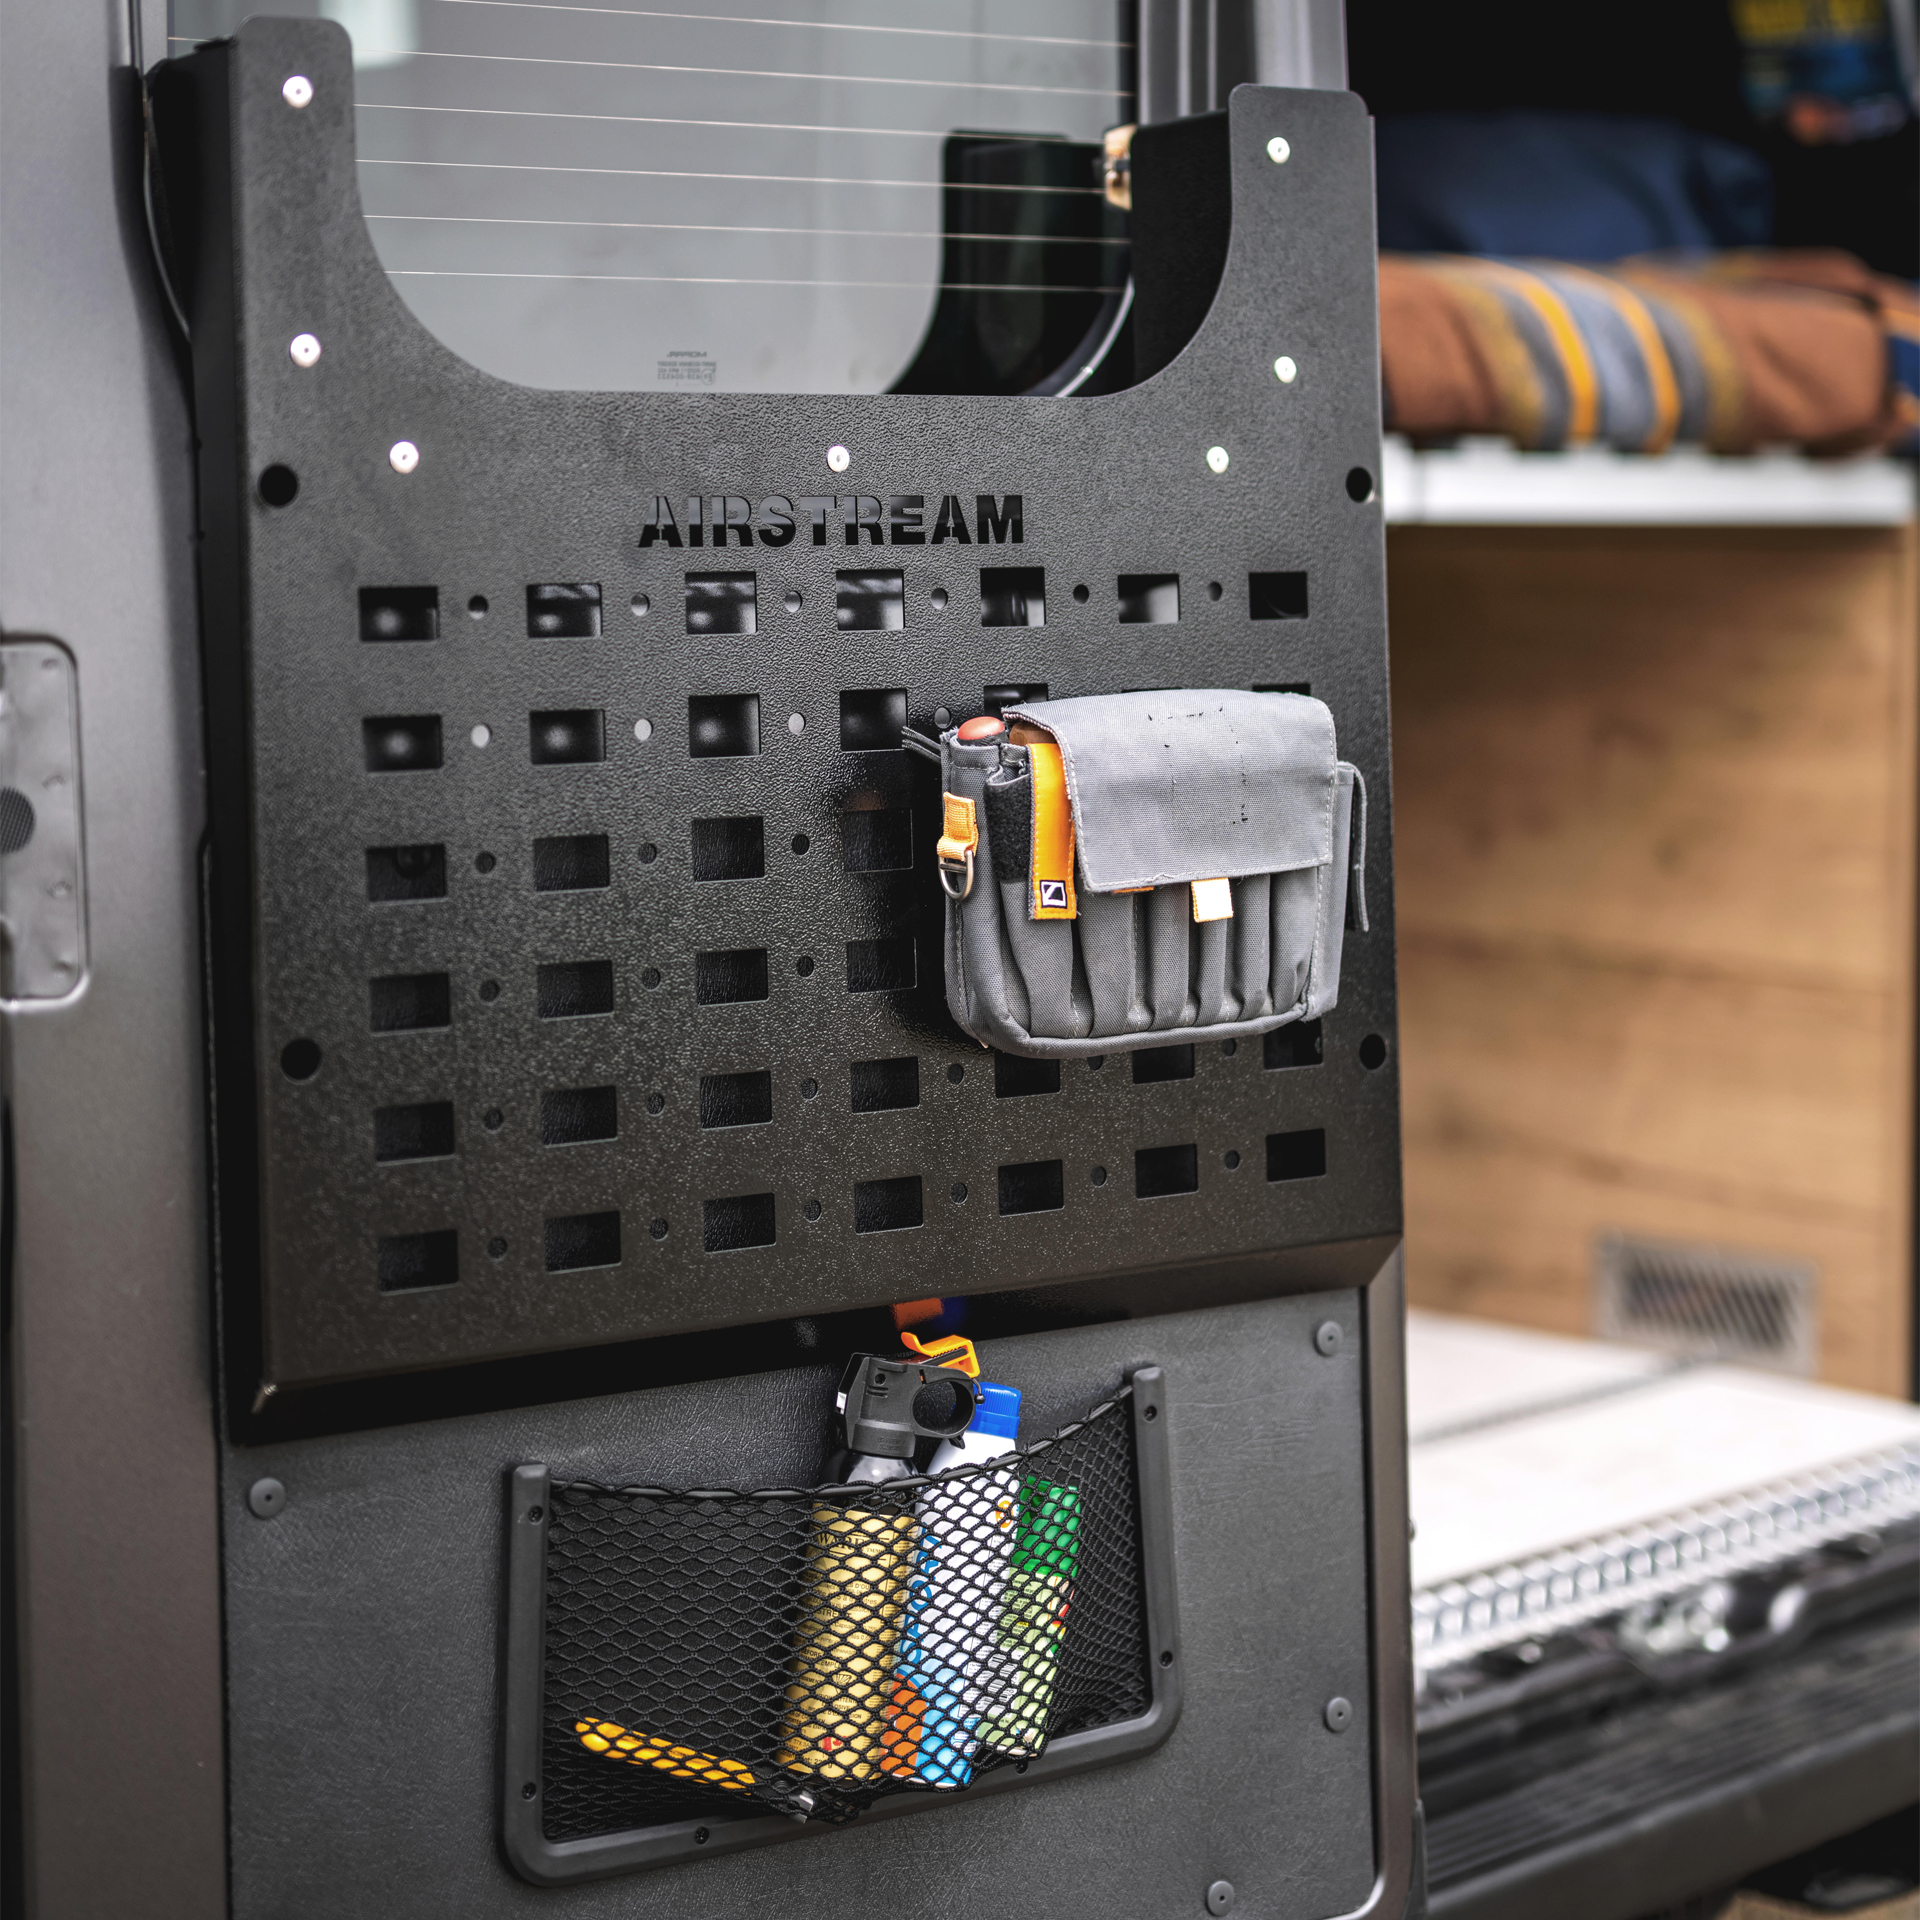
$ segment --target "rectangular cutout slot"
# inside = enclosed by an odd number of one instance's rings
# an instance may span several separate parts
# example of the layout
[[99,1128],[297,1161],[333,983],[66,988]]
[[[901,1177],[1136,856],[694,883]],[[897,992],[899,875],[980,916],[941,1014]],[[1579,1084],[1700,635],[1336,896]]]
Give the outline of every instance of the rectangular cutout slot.
[[767,1124],[773,1117],[771,1071],[760,1070],[736,1073],[701,1075],[699,1087],[699,1126],[707,1130]]
[[362,642],[414,642],[435,640],[438,636],[438,591],[436,587],[372,587],[359,589],[359,632]]
[[709,1253],[772,1245],[776,1243],[776,1203],[774,1193],[763,1193],[707,1200],[703,1206],[703,1247]]
[[923,1185],[919,1175],[860,1182],[853,1187],[854,1229],[857,1234],[887,1232],[921,1227],[924,1220]]
[[896,871],[912,866],[912,812],[906,808],[853,808],[841,814],[844,869],[849,873]]
[[595,709],[537,711],[530,714],[530,758],[535,765],[589,764],[605,760],[605,737],[604,710]]
[[1179,576],[1175,574],[1138,574],[1117,576],[1118,621],[1123,624],[1176,624],[1179,620]]
[[689,573],[685,576],[685,623],[688,634],[752,635],[757,629],[757,576],[751,572]]
[[874,1112],[916,1108],[920,1103],[918,1059],[916,1055],[851,1062],[851,1110],[855,1112]]
[[545,639],[598,637],[601,632],[601,589],[598,584],[582,583],[571,584],[553,583],[530,585],[526,588],[527,636]]
[[1269,1031],[1264,1037],[1263,1056],[1265,1069],[1272,1070],[1317,1066],[1324,1060],[1322,1022],[1316,1019],[1311,1021],[1297,1021]]
[[994,1067],[994,1090],[996,1098],[1011,1098],[1058,1093],[1061,1089],[1061,1062],[1057,1059],[1031,1059],[995,1051],[993,1055]]
[[1271,1183],[1322,1177],[1326,1172],[1326,1142],[1324,1129],[1309,1129],[1268,1135],[1266,1140],[1267,1178]]
[[1192,1143],[1137,1149],[1135,1156],[1135,1192],[1138,1199],[1196,1193],[1199,1187],[1197,1146]]
[[446,972],[376,977],[370,981],[371,1027],[376,1034],[446,1028],[451,1025],[450,977]]
[[1308,618],[1308,575],[1303,571],[1258,572],[1249,574],[1249,616],[1256,621],[1303,619]]
[[608,835],[600,834],[541,837],[533,843],[533,877],[535,890],[543,892],[600,889],[610,886],[610,859]]
[[756,694],[693,696],[688,699],[688,750],[691,757],[741,757],[759,754],[759,700]]
[[916,983],[915,943],[910,936],[847,942],[846,947],[848,993],[896,991],[911,989]]
[[1133,1084],[1146,1084],[1191,1079],[1195,1072],[1195,1050],[1192,1043],[1136,1051],[1131,1054]]
[[695,956],[695,984],[697,1005],[716,1005],[763,1001],[769,997],[769,971],[767,950],[762,948],[698,952]]
[[1310,696],[1312,687],[1309,682],[1297,682],[1293,683],[1256,683],[1251,690],[1260,693],[1277,693]]
[[999,716],[1009,706],[1044,700],[1049,696],[1047,683],[1009,684],[983,687],[982,702],[983,712]]
[[446,849],[442,844],[368,848],[366,852],[367,898],[374,904],[444,898],[447,893]]
[[840,694],[840,745],[843,752],[898,751],[902,748],[901,733],[908,716],[907,692],[903,689],[875,689],[871,690],[843,690]]
[[410,1292],[453,1285],[459,1279],[457,1233],[453,1228],[413,1234],[381,1237],[377,1247],[377,1279],[380,1293]]
[[448,1157],[455,1152],[455,1116],[451,1101],[381,1107],[374,1112],[374,1149],[376,1162],[387,1163]]
[[839,630],[896,631],[904,628],[904,577],[899,571],[859,570],[836,573],[836,619]]
[[763,877],[765,870],[763,820],[758,815],[696,819],[691,822],[692,876],[695,881],[721,881]]
[[366,771],[380,774],[433,770],[442,767],[441,721],[439,715],[369,717],[363,720],[363,752]]
[[552,1146],[615,1139],[618,1134],[617,1089],[612,1086],[543,1091],[540,1106],[540,1137],[543,1145]]
[[1000,1166],[997,1173],[998,1211],[1002,1216],[1057,1210],[1064,1208],[1064,1163],[1060,1159]]
[[981,623],[983,627],[1039,627],[1044,625],[1045,575],[1042,568],[981,568],[980,573],[981,597]]
[[556,963],[539,966],[537,974],[537,1010],[541,1019],[557,1019],[610,1014],[614,1009],[614,983],[612,962],[603,960],[588,962]]
[[596,1213],[546,1218],[544,1225],[544,1263],[546,1272],[560,1272],[619,1265],[621,1261],[621,1218],[617,1209]]

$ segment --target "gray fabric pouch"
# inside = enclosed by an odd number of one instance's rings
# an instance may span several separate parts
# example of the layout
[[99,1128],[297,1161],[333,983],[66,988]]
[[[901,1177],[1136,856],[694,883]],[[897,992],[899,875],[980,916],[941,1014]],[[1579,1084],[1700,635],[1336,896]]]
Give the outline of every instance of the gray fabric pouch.
[[1336,1002],[1351,871],[1354,923],[1364,931],[1365,788],[1357,769],[1338,759],[1332,714],[1323,702],[1301,695],[1181,689],[1034,702],[1006,709],[1005,720],[1043,729],[1051,742],[966,744],[950,729],[938,742],[946,805],[939,864],[946,893],[946,990],[953,1018],[984,1045],[1032,1057],[1080,1056],[1250,1035],[1325,1013]]

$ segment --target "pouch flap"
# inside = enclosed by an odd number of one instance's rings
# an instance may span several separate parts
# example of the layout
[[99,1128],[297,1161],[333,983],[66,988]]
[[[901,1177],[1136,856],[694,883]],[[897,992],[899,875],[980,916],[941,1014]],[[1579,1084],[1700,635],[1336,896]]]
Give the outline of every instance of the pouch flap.
[[1312,697],[1226,689],[1137,692],[1025,703],[1005,709],[1006,719],[1024,718],[1049,730],[1061,746],[1084,885],[1095,893],[1308,868],[1332,861],[1337,750],[1332,716],[1326,704]]

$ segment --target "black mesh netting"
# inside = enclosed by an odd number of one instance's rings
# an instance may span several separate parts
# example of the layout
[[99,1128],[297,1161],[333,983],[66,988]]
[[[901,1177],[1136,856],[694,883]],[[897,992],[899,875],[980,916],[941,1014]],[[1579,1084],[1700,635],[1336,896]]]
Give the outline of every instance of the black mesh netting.
[[988,1769],[1036,1756],[1050,1738],[1143,1715],[1151,1701],[1131,1410],[1126,1393],[1048,1442],[934,1479],[808,1491],[680,1492],[568,1482],[553,1484],[547,1542],[543,1692],[544,1834],[555,1842],[724,1812],[777,1810],[830,1822],[846,1821],[887,1792],[958,1789]]

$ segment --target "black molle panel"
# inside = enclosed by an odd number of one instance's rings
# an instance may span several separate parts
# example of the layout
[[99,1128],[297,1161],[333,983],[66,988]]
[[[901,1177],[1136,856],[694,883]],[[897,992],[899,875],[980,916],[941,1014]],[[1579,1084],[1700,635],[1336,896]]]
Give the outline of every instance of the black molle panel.
[[1198,1192],[1199,1185],[1197,1147],[1192,1144],[1173,1144],[1135,1150],[1135,1196],[1143,1199]]
[[617,1209],[584,1214],[547,1217],[543,1223],[544,1268],[548,1273],[617,1266],[622,1260],[621,1219]]
[[998,1211],[1003,1216],[1060,1210],[1064,1208],[1064,1165],[1060,1159],[1001,1165],[997,1170]]
[[446,851],[443,844],[371,847],[365,852],[366,894],[369,902],[382,903],[439,899],[447,895]]
[[919,1065],[917,1055],[893,1058],[853,1061],[850,1068],[851,1108],[853,1112],[874,1112],[914,1108],[920,1104]]
[[1267,1179],[1272,1183],[1323,1177],[1327,1171],[1326,1131],[1316,1128],[1269,1134],[1266,1143]]
[[1033,567],[1001,567],[980,569],[981,624],[986,627],[1039,627],[1045,624],[1045,569]]
[[540,1095],[540,1138],[543,1145],[555,1146],[614,1139],[619,1131],[617,1088],[610,1086],[549,1090]]
[[857,1182],[853,1188],[853,1209],[854,1231],[861,1234],[888,1232],[922,1227],[924,1220],[923,1183],[918,1174]]
[[903,870],[913,865],[912,812],[905,808],[855,807],[843,813],[841,819],[844,867],[848,873],[860,873]]
[[438,715],[370,717],[362,722],[364,766],[369,773],[387,774],[435,770],[442,766],[441,722]]
[[1263,1063],[1266,1069],[1286,1069],[1321,1065],[1323,1058],[1323,1023],[1319,1020],[1290,1023],[1263,1036]]
[[688,573],[684,580],[685,627],[689,634],[747,635],[757,631],[757,599],[756,574],[749,572],[726,573]]
[[699,1084],[699,1124],[704,1130],[768,1124],[773,1118],[772,1084],[770,1071],[752,1071],[702,1075]]
[[[236,1392],[432,1367],[957,1294],[1127,1282],[1187,1302],[1203,1263],[1255,1290],[1326,1284],[1328,1248],[1399,1231],[1381,509],[1346,494],[1348,470],[1378,471],[1378,370],[1368,122],[1350,95],[1239,89],[1230,114],[1234,241],[1205,325],[1146,385],[1099,397],[560,392],[517,387],[461,363],[407,312],[374,251],[357,201],[351,47],[334,23],[256,18],[173,76],[205,94],[199,171],[222,246],[203,253],[191,318],[205,445],[201,474],[214,885],[211,943],[222,1248],[237,1298],[257,1271],[268,1302]],[[1199,1048],[1192,1078],[1135,1086],[1131,1066],[1064,1064],[1057,1094],[1000,1098],[984,1052],[947,1013],[938,777],[898,735],[1018,700],[1138,687],[1247,687],[1284,677],[1320,690],[1371,790],[1372,933],[1350,932],[1319,1071],[1263,1073],[1261,1048]],[[638,544],[656,497],[792,502],[855,488],[789,544]],[[447,607],[488,592],[497,611],[423,646],[361,642],[362,583],[436,583]],[[761,568],[778,615],[758,637],[683,630],[687,569]],[[378,1165],[368,1147],[375,1110],[450,1101],[459,1151],[431,1163]],[[364,771],[364,721],[438,714],[446,766],[413,778]],[[518,631],[526,583],[597,582],[603,639],[527,639]],[[542,1092],[613,1087],[621,1130],[592,1146],[542,1145]],[[446,1282],[404,1304],[383,1297],[374,1246],[447,1232]],[[1190,1142],[1204,1170],[1243,1157],[1174,1206],[1134,1201],[1133,1155]],[[450,1028],[375,1028],[369,981],[446,975]],[[751,1069],[771,1075],[773,1118],[759,1125],[702,1128],[700,1081]],[[924,1221],[907,1243],[854,1229],[855,1185],[920,1180]],[[1239,583],[1279,562],[1312,575],[1313,617],[1282,628],[1252,619]],[[547,1220],[597,1219],[623,1206],[618,1258],[546,1270]],[[838,573],[900,573],[904,627],[841,628]],[[1179,624],[1120,624],[1113,583],[1150,566],[1185,580]],[[753,751],[693,752],[692,702],[754,702]],[[1256,1168],[1268,1135],[1326,1134],[1326,1174],[1269,1184]],[[856,1107],[853,1064],[918,1059],[916,1107]],[[910,867],[846,865],[853,836],[910,816]],[[327,314],[326,404],[285,347],[293,325]],[[609,885],[548,887],[598,870],[534,847],[604,837]],[[1274,381],[1274,342],[1314,341],[1312,380]],[[253,481],[274,462],[303,477],[291,506],[263,505]],[[925,544],[893,541],[892,501],[923,497]],[[972,540],[936,542],[934,502],[959,499]],[[325,1064],[295,1081],[279,1057],[300,1036]],[[316,88],[302,113],[279,90],[295,72]],[[384,456],[403,437],[422,455],[404,476]],[[858,465],[837,483],[822,462],[839,442]],[[1376,1072],[1358,1057],[1368,1033],[1390,1049]]]
[[601,587],[597,584],[548,584],[530,584],[526,589],[526,621],[528,637],[549,639],[597,637],[601,631]]
[[695,956],[695,995],[698,1005],[715,1005],[765,1001],[769,996],[768,953],[763,947],[698,952]]
[[1179,578],[1178,574],[1124,574],[1117,577],[1118,619],[1123,624],[1177,624],[1180,617]]
[[423,1232],[385,1236],[378,1243],[374,1276],[379,1293],[392,1293],[451,1286],[459,1280],[457,1229],[442,1229]]
[[539,837],[533,844],[533,882],[536,891],[568,891],[606,888],[611,880],[609,837],[603,833]]
[[693,880],[698,881],[756,879],[765,875],[764,822],[758,815],[695,819],[690,823]]
[[530,757],[536,765],[563,765],[601,762],[606,758],[604,711],[597,709],[551,709],[534,711],[529,714]]
[[1310,695],[1312,690],[1311,683],[1306,681],[1253,683],[1252,690],[1258,692]]
[[836,574],[836,625],[843,631],[898,631],[904,628],[904,577],[899,571],[841,571]]
[[1256,621],[1308,618],[1308,575],[1303,571],[1287,572],[1254,572],[1249,575],[1249,616]]
[[438,637],[438,588],[430,587],[367,587],[359,591],[359,627],[361,640],[369,642],[430,641]]
[[697,696],[688,700],[688,752],[694,758],[709,758],[751,756],[760,753],[758,696],[750,694]]
[[1134,1084],[1146,1084],[1193,1079],[1195,1072],[1195,1048],[1192,1042],[1165,1047],[1138,1051],[1130,1056]]
[[442,972],[375,977],[370,983],[371,1027],[374,1032],[383,1033],[444,1028],[451,1024],[451,985],[449,976]]
[[994,1051],[994,1092],[998,1099],[1060,1093],[1062,1086],[1062,1062],[1057,1059],[1032,1059]]
[[455,1118],[452,1103],[443,1101],[382,1107],[374,1113],[374,1158],[381,1163],[436,1158],[451,1155],[455,1150]]
[[901,750],[901,731],[908,719],[908,698],[905,689],[878,689],[840,692],[840,746],[845,751]]

